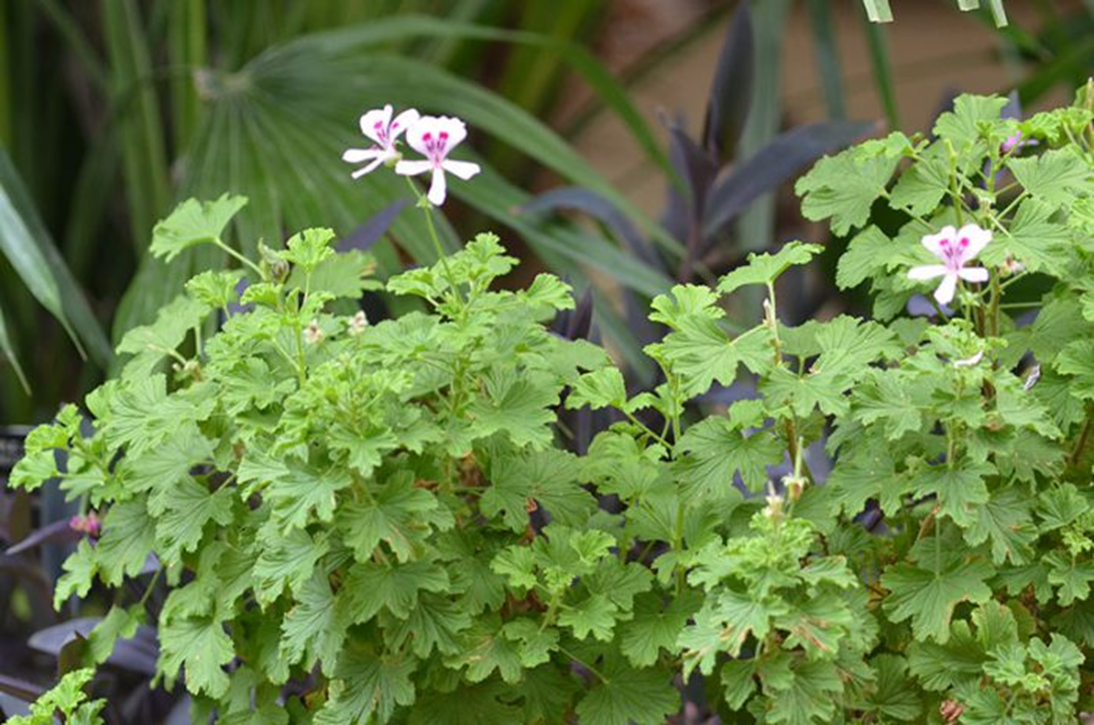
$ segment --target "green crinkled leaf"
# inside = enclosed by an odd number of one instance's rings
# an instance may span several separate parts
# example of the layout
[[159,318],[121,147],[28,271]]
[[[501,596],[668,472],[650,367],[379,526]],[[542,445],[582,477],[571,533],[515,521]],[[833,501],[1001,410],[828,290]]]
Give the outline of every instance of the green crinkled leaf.
[[406,619],[415,605],[421,591],[442,592],[450,586],[448,576],[438,564],[430,561],[415,561],[402,564],[386,565],[372,563],[356,564],[350,568],[343,584],[340,596],[353,623],[361,623],[369,621],[384,608],[399,619]]
[[703,607],[694,617],[694,623],[685,628],[678,638],[677,645],[682,651],[685,679],[698,667],[705,676],[712,673],[718,654],[724,652],[736,657],[750,634],[759,639],[764,638],[771,627],[771,621],[774,617],[788,613],[785,603],[776,600],[762,601],[727,588],[717,596],[709,595]]
[[172,686],[181,668],[185,668],[186,689],[193,695],[204,694],[217,699],[226,692],[229,686],[229,677],[222,668],[234,659],[235,653],[231,639],[225,631],[223,623],[215,618],[181,618],[166,623],[160,622],[159,637],[161,648],[159,668],[168,685]]
[[337,505],[337,493],[351,485],[352,478],[348,471],[334,467],[321,472],[307,466],[289,466],[284,476],[272,480],[265,493],[266,500],[273,505],[273,516],[280,524],[283,531],[302,528],[316,520],[323,522],[331,522]]
[[135,577],[141,572],[155,544],[156,519],[150,516],[143,497],[113,505],[103,521],[102,535],[95,549],[95,561],[103,581],[112,586],[119,586],[125,577]]
[[901,175],[890,194],[889,203],[893,208],[907,210],[912,214],[921,216],[930,214],[937,208],[950,187],[951,173],[950,162],[943,146],[935,145],[928,149],[917,162]]
[[621,651],[634,667],[649,667],[656,662],[663,650],[675,654],[677,640],[688,621],[699,608],[699,597],[686,595],[672,600],[667,606],[663,608],[660,596],[652,594],[638,598],[634,606],[634,619],[622,625]]
[[955,99],[953,110],[940,114],[933,128],[933,135],[949,141],[958,150],[979,140],[982,136],[981,124],[998,122],[1003,109],[1007,103],[1007,99],[997,96],[983,96],[968,94],[962,94]]
[[678,448],[687,454],[680,462],[677,474],[687,499],[698,501],[722,498],[733,488],[734,473],[739,473],[745,485],[755,492],[761,490],[768,480],[767,467],[782,462],[786,450],[781,442],[767,431],[760,431],[747,436],[724,417],[711,417],[688,428],[681,439]]
[[[237,286],[246,274],[241,270],[207,270],[190,279],[185,286],[188,293],[193,299],[211,309],[220,309],[225,310],[238,299]],[[129,332],[127,337],[133,333]]]
[[328,676],[333,672],[347,633],[345,621],[341,621],[336,610],[336,600],[326,576],[317,570],[309,580],[295,592],[296,601],[286,614],[282,624],[281,654],[291,666],[299,663],[305,671],[310,671],[318,661]]
[[788,687],[770,687],[765,681],[765,693],[769,695],[766,716],[767,722],[791,725],[814,725],[818,723],[831,722],[839,704],[838,697],[844,688],[840,670],[835,663],[828,661],[812,661],[804,660],[792,668],[793,675]]
[[899,622],[910,618],[914,637],[920,641],[932,639],[943,645],[950,639],[950,619],[957,604],[964,601],[978,603],[986,601],[991,597],[992,591],[985,582],[995,572],[990,565],[980,560],[964,561],[959,560],[942,567],[937,573],[929,568],[932,562],[921,562],[920,566],[907,563],[901,563],[890,566],[881,577],[881,584],[891,592],[882,605],[893,621]]
[[1069,387],[1071,394],[1082,400],[1094,400],[1094,340],[1084,339],[1078,339],[1065,346],[1060,352],[1056,360],[1056,368],[1060,373],[1072,376],[1069,380]]
[[188,476],[175,482],[173,486],[159,489],[149,499],[148,511],[156,518],[156,552],[168,565],[176,563],[183,552],[193,551],[202,540],[206,526],[212,521],[225,527],[234,521],[232,507],[236,492],[230,487],[223,487],[210,492],[208,484],[202,484],[192,477]]
[[491,465],[491,485],[483,492],[480,502],[482,512],[490,518],[501,514],[506,526],[515,531],[523,531],[529,523],[529,512],[541,506],[547,510],[553,521],[569,525],[577,525],[584,522],[595,511],[595,499],[578,484],[579,464],[576,457],[563,451],[545,450],[503,457]]
[[878,156],[862,159],[852,150],[819,160],[809,173],[799,179],[795,186],[795,192],[802,197],[802,215],[815,222],[830,218],[832,233],[839,235],[847,234],[852,228],[861,227],[867,222],[873,204],[884,191],[900,159],[884,156]]
[[123,376],[137,378],[150,375],[161,361],[168,357],[181,346],[190,332],[204,321],[211,309],[207,304],[182,294],[158,312],[155,323],[133,328],[123,337],[117,348],[118,353],[133,355],[124,368]]
[[[408,718],[409,725],[510,725],[520,721],[521,713],[520,708],[507,702],[512,697],[512,688],[494,679],[478,685],[462,684],[450,692],[428,691],[419,696]],[[334,721],[317,725],[335,725]]]
[[1038,156],[1032,156],[1011,159],[1007,165],[1017,180],[1034,199],[1042,200],[1056,208],[1069,206],[1077,196],[1086,196],[1094,192],[1094,175],[1085,160],[1071,147],[1049,150]]
[[995,471],[990,465],[967,462],[951,467],[944,464],[932,465],[919,470],[914,478],[916,496],[937,495],[941,514],[949,517],[962,528],[973,526],[978,509],[989,501],[988,491],[984,478]]
[[381,725],[390,721],[398,708],[412,705],[415,701],[415,687],[411,679],[416,667],[415,661],[408,657],[389,654],[379,655],[362,643],[354,643],[342,652],[330,686],[330,698],[315,715],[314,725],[345,725],[349,723],[377,722]]
[[612,639],[618,611],[618,607],[608,596],[601,594],[595,594],[571,605],[559,615],[559,624],[571,628],[576,639],[588,639],[591,635],[600,641],[608,641]]
[[894,654],[882,654],[873,658],[870,663],[876,675],[875,684],[868,696],[869,708],[885,717],[901,722],[915,722],[921,715],[923,706],[918,693],[908,686],[908,665],[904,658]]
[[168,263],[188,248],[201,244],[221,240],[222,234],[234,215],[247,204],[247,197],[225,194],[216,200],[203,202],[191,199],[180,204],[168,217],[157,223],[153,230],[153,237],[149,250],[155,257],[165,257]]
[[721,294],[728,295],[745,285],[766,285],[772,283],[791,266],[808,264],[814,256],[820,253],[823,249],[820,245],[795,242],[787,242],[777,253],[749,253],[746,264],[734,270],[721,278],[717,289]]
[[1066,225],[1054,218],[1057,210],[1050,204],[1038,198],[1031,198],[1021,202],[1007,232],[996,232],[992,241],[982,252],[979,258],[989,265],[998,266],[1010,258],[1022,264],[1031,272],[1043,271],[1058,276],[1067,276],[1067,271],[1071,265],[1073,256],[1070,231]]
[[265,606],[276,600],[287,587],[291,591],[297,591],[310,579],[318,561],[328,550],[325,540],[315,540],[305,530],[297,529],[284,534],[260,534],[257,559],[253,569],[255,596],[260,606]]
[[404,621],[393,616],[384,620],[384,630],[390,648],[395,651],[401,650],[407,642],[416,656],[425,660],[435,648],[440,654],[453,655],[459,652],[462,644],[458,635],[471,625],[471,615],[465,610],[465,601],[455,602],[444,596],[426,592],[419,595],[418,602]]
[[1036,528],[1033,524],[1027,495],[1019,488],[1013,486],[992,492],[988,501],[982,505],[974,507],[974,517],[971,523],[963,532],[965,540],[970,546],[976,546],[990,540],[993,562],[998,565],[1008,562],[1015,565],[1028,563],[1031,553],[1031,546],[1036,539]]
[[455,668],[466,667],[465,676],[468,681],[475,683],[484,681],[496,671],[503,681],[511,684],[519,681],[523,675],[521,649],[515,641],[503,633],[500,620],[495,616],[490,616],[486,620],[476,623],[461,636],[461,645],[458,653],[447,661],[448,665]]
[[754,371],[761,369],[773,358],[769,331],[763,327],[757,327],[731,339],[716,320],[703,316],[693,316],[682,321],[677,330],[666,336],[660,346],[660,353],[680,378],[684,396],[691,397],[706,392],[715,381],[727,386],[733,383],[737,376],[738,367],[742,364]]
[[101,620],[88,636],[89,651],[92,661],[97,665],[104,663],[111,655],[119,639],[126,640],[134,637],[139,626],[144,622],[145,616],[143,608],[139,607],[126,608],[114,604],[109,611],[106,617]]
[[178,432],[180,421],[203,421],[212,412],[214,405],[213,390],[209,385],[194,386],[181,393],[168,395],[165,375],[156,374],[146,378],[135,378],[123,381],[115,390],[110,400],[109,416],[101,421],[103,433],[117,445],[126,445],[130,454],[139,455],[152,448],[161,445],[170,437]]
[[326,228],[314,228],[304,230],[286,240],[286,248],[281,254],[283,259],[308,273],[312,272],[324,261],[334,256],[335,252],[330,245],[336,238],[334,230]]
[[365,500],[349,502],[340,507],[335,519],[336,525],[343,534],[343,542],[353,549],[357,561],[368,561],[372,556],[375,548],[384,541],[399,561],[408,561],[416,549],[423,547],[427,538],[435,529],[442,530],[450,528],[453,522],[450,511],[440,506],[435,496],[429,491],[413,486],[413,482],[396,477]]
[[550,408],[558,403],[558,393],[556,387],[539,377],[529,374],[518,376],[514,373],[498,371],[485,376],[485,396],[480,398],[471,406],[470,413],[475,421],[475,437],[484,438],[500,431],[505,433],[513,443],[519,446],[527,445],[545,447],[551,440],[550,424],[554,421],[554,414]]
[[888,275],[891,262],[900,251],[900,245],[888,237],[875,226],[871,225],[860,232],[849,242],[847,249],[840,258],[837,266],[836,283],[841,289],[849,289],[855,287],[869,279]]
[[607,681],[600,680],[577,705],[576,711],[582,725],[662,725],[668,716],[678,711],[680,700],[679,694],[672,685],[670,674],[655,668],[636,670],[619,661],[601,671]]

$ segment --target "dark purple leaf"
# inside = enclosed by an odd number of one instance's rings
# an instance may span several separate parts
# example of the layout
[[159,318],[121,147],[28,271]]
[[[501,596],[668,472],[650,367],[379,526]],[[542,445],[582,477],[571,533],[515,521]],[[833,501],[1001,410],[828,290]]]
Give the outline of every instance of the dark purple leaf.
[[9,556],[14,555],[46,543],[57,543],[77,541],[84,535],[72,529],[68,520],[59,520],[38,529],[28,536],[7,549],[5,553]]
[[647,264],[657,269],[664,269],[663,264],[652,246],[638,231],[635,227],[612,203],[596,192],[582,187],[567,186],[553,189],[534,198],[517,209],[517,213],[533,214],[546,213],[562,210],[575,210],[585,213],[605,224],[620,241],[636,256]]
[[722,164],[733,156],[733,149],[745,127],[751,104],[754,74],[754,40],[748,1],[742,1],[729,26],[716,68],[708,103],[703,135],[704,148]]
[[1006,119],[1010,119],[1021,120],[1023,113],[1022,105],[1017,90],[1012,90],[1008,95],[1006,104],[1001,111],[1001,118]]
[[0,674],[0,692],[23,702],[32,702],[36,700],[43,694],[45,690],[37,685],[4,675]]
[[0,691],[0,714],[7,717],[26,716],[30,714],[30,707],[32,700],[25,700]]
[[390,227],[400,212],[407,205],[407,200],[399,199],[387,206],[363,224],[355,229],[348,235],[339,241],[336,247],[337,251],[342,252],[353,250],[367,251],[379,241]]
[[577,302],[574,310],[564,310],[557,315],[551,326],[552,331],[568,340],[588,339],[590,335],[593,309],[593,300],[591,288],[587,287]]
[[716,183],[708,200],[703,225],[703,235],[708,244],[716,237],[757,198],[776,189],[825,154],[844,147],[877,129],[877,124],[872,122],[826,121],[803,126],[784,133]]
[[[107,662],[121,668],[149,676],[154,675],[158,651],[158,644],[155,628],[143,624],[132,639],[118,640]],[[34,633],[28,640],[29,646],[39,651],[58,657],[66,646],[79,639],[86,639],[90,633],[102,619],[97,617],[84,617],[70,620]]]

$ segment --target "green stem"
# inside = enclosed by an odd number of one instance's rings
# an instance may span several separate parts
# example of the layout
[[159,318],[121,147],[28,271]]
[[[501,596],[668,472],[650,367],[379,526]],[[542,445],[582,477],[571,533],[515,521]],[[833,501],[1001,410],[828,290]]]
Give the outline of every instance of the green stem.
[[597,669],[580,658],[559,644],[558,650],[563,654],[592,673],[606,685],[610,685],[610,680]]
[[147,602],[150,597],[164,570],[161,565],[154,573],[148,585],[139,602],[139,606],[143,607]]
[[437,233],[432,215],[433,206],[421,192],[410,177],[405,177],[408,186],[417,200],[417,206],[423,210],[429,234],[446,280],[456,296],[460,300],[461,308],[465,305],[462,291],[456,283],[448,264],[447,255]]
[[231,247],[218,238],[213,240],[215,245],[229,255],[248,267],[257,274],[259,279],[266,279],[262,269],[248,258]]

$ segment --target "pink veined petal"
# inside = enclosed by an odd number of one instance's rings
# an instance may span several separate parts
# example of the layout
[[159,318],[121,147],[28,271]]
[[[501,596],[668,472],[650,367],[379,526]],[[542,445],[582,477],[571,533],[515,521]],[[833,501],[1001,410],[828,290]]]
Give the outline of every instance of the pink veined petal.
[[446,153],[463,141],[467,136],[465,123],[461,119],[453,117],[441,117],[436,119],[436,130],[438,135],[442,133],[447,134]]
[[951,244],[954,243],[957,232],[954,226],[948,225],[937,233],[932,235],[925,235],[921,241],[924,247],[937,256],[943,257],[944,253],[944,247],[942,243],[944,240]]
[[969,243],[963,250],[962,260],[967,261],[973,259],[992,241],[992,232],[981,228],[974,224],[969,224],[964,226],[958,231],[957,236],[958,240],[968,239]]
[[915,267],[909,270],[908,277],[914,280],[925,280],[930,279],[947,274],[949,270],[943,265],[924,265]]
[[946,274],[934,294],[935,299],[942,305],[947,305],[952,301],[956,291],[957,277],[955,274]]
[[357,179],[373,171],[386,161],[387,156],[382,155],[375,158],[375,159],[365,166],[352,172],[351,178]]
[[431,116],[421,116],[414,124],[410,126],[406,134],[407,143],[416,151],[423,156],[429,157],[430,156],[424,137],[427,133],[433,138],[437,137],[439,130],[437,126],[438,118]]
[[446,196],[446,187],[445,174],[443,169],[437,168],[433,170],[432,181],[428,192],[427,197],[431,204],[438,207],[444,204]]
[[426,172],[433,168],[431,162],[424,160],[400,160],[395,167],[395,173],[402,175],[411,176],[421,174]]
[[989,272],[986,268],[978,267],[960,268],[956,274],[963,280],[970,282],[982,283],[988,281],[989,277]]
[[361,131],[364,135],[377,143],[382,145],[382,141],[375,127],[377,123],[381,124],[383,128],[386,128],[390,122],[393,110],[391,105],[387,104],[381,109],[374,109],[367,112],[360,117],[360,125]]
[[385,153],[380,149],[376,148],[366,149],[358,149],[352,148],[347,150],[343,153],[342,160],[351,163],[358,163],[381,157]]
[[401,134],[418,122],[420,115],[416,109],[407,109],[399,114],[391,123],[390,130],[390,138],[393,142]]
[[442,164],[442,168],[463,180],[468,180],[482,171],[478,164],[471,162],[446,159]]

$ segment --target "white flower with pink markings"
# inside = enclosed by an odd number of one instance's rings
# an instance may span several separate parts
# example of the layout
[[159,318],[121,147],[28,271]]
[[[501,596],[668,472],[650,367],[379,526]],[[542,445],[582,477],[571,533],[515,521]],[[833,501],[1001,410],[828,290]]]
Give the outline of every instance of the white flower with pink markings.
[[463,180],[468,180],[480,172],[480,168],[476,163],[449,159],[448,155],[466,136],[465,124],[459,118],[423,116],[407,132],[407,144],[426,158],[422,160],[400,160],[395,167],[396,173],[409,176],[432,172],[432,177],[427,197],[430,203],[436,206],[442,205],[446,197],[446,171]]
[[991,232],[969,223],[958,230],[953,226],[946,226],[937,234],[927,235],[922,238],[922,244],[942,261],[942,264],[917,266],[909,270],[908,277],[914,280],[926,280],[938,277],[943,277],[933,296],[940,304],[947,305],[953,300],[959,280],[978,283],[986,282],[989,277],[988,269],[981,267],[967,267],[966,264],[974,259],[992,240]]
[[367,149],[351,148],[344,152],[342,159],[350,163],[360,163],[369,162],[365,166],[352,172],[352,178],[356,179],[374,170],[382,164],[401,157],[395,145],[399,136],[418,121],[420,116],[417,110],[407,109],[393,119],[393,107],[389,103],[381,109],[370,110],[360,117],[361,132],[375,144]]

